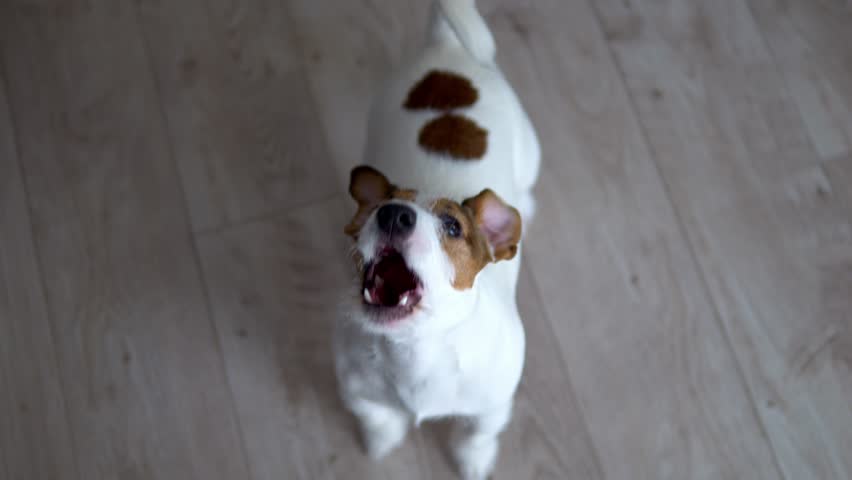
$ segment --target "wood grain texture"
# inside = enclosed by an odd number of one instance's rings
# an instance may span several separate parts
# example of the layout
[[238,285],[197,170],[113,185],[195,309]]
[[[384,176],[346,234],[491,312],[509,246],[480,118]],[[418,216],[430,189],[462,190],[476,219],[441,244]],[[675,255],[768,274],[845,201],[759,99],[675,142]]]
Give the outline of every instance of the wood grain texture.
[[316,116],[305,76],[282,1],[254,1],[192,0],[183,2],[140,2],[139,14],[166,114],[170,137],[182,177],[194,229],[205,230],[282,211],[328,197],[337,187],[325,147],[321,126]]
[[[340,406],[332,373],[329,336],[337,298],[348,284],[347,240],[341,231],[354,205],[342,195],[350,167],[362,161],[367,105],[389,69],[421,44],[429,2],[417,0],[184,0],[13,0],[0,3],[0,480],[89,479],[453,479],[445,453],[447,424],[424,425],[385,461],[373,463],[361,451],[353,420]],[[852,256],[852,94],[848,0],[479,0],[497,39],[499,60],[541,133],[545,161],[537,191],[539,210],[524,248],[518,296],[527,334],[527,361],[512,420],[503,437],[495,479],[732,479],[826,480],[852,478]]]
[[4,9],[0,41],[11,106],[18,131],[19,154],[29,195],[36,248],[42,267],[47,302],[80,475],[84,479],[226,479],[249,477],[217,345],[206,310],[178,180],[168,148],[152,80],[131,2],[25,2]]
[[529,267],[523,262],[518,287],[518,308],[524,323],[527,345],[523,377],[516,397],[512,420],[501,438],[501,453],[496,468],[496,479],[605,479],[601,460],[593,443],[570,377],[570,367],[566,362],[550,320],[545,312],[544,303]]
[[[796,107],[768,51],[759,39],[727,55],[706,57],[702,51],[716,52],[731,37],[720,20],[731,10],[742,12],[741,1],[714,2],[712,8],[676,18],[643,8],[648,5],[676,8],[685,2],[635,2],[630,8],[617,1],[605,1],[601,11],[606,24],[632,17],[657,38],[612,43],[673,200],[710,289],[785,477],[789,479],[846,479],[852,474],[848,452],[852,441],[852,412],[848,333],[852,328],[848,298],[849,270],[852,260],[852,225],[849,204],[834,193],[848,188],[820,162]],[[721,28],[699,44],[670,42],[656,33],[687,23],[717,23]],[[837,159],[831,170],[848,170],[848,158]],[[756,30],[755,22],[742,18],[740,24]],[[752,52],[746,60],[739,54],[742,50]]]
[[305,61],[306,70],[333,161],[337,170],[338,184],[344,189],[347,185],[351,168],[363,162],[367,115],[371,99],[393,67],[406,52],[410,52],[421,44],[428,18],[429,2],[412,0],[398,1],[391,0],[334,2],[327,0],[289,0],[287,6],[300,50]]
[[0,478],[44,480],[63,479],[73,480],[78,478],[75,456],[58,369],[39,268],[33,247],[31,223],[18,161],[11,115],[5,93],[5,80],[0,75]]
[[601,461],[605,478],[661,479],[778,478],[779,473],[732,354],[688,252],[617,72],[593,13],[583,2],[541,1],[492,18],[506,72],[523,97],[541,136],[545,160],[538,190],[540,214],[531,227],[525,248],[527,263],[541,291],[542,303],[563,351],[584,418]]
[[827,177],[833,194],[838,203],[838,207],[845,210],[848,215],[852,216],[852,153],[845,155],[826,161],[822,162],[822,165]]
[[801,112],[803,121],[817,152],[824,157],[832,157],[852,151],[852,94],[849,87],[852,82],[852,51],[849,47],[852,42],[852,5],[844,0],[820,1],[796,0],[749,0],[756,20],[759,25],[787,83],[791,97]]
[[838,59],[849,58],[848,42],[852,37],[852,33],[849,29],[849,22],[852,17],[852,5],[846,0],[809,1],[805,0],[746,0],[742,2],[751,8],[753,21],[760,25],[769,47],[780,57],[789,59],[807,56],[829,56]]

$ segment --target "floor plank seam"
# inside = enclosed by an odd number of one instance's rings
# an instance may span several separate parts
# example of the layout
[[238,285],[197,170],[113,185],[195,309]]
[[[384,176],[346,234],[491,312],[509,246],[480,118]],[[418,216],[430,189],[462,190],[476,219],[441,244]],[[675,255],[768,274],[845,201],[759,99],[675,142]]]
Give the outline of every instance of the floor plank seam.
[[[781,88],[783,88],[783,92],[788,99],[792,97],[792,89],[788,79],[780,65],[783,60],[783,56],[773,48],[772,44],[768,38],[761,23],[757,21],[757,13],[752,4],[753,0],[742,0],[748,13],[751,17],[756,30],[762,45],[773,65],[773,70],[781,79]],[[847,156],[849,152],[830,156],[826,159],[819,156],[819,151],[812,135],[808,132],[805,136],[807,139],[807,146],[820,160],[821,166],[829,162],[833,159]],[[800,121],[801,125],[806,125],[804,113],[799,102],[791,101],[794,106],[797,117]]]
[[339,191],[336,191],[323,197],[302,203],[302,202],[269,212],[253,216],[249,216],[230,222],[225,222],[220,225],[199,229],[191,232],[194,236],[201,237],[218,234],[248,226],[255,224],[268,222],[283,218],[298,210],[307,209],[319,204],[329,201],[337,197],[343,197],[343,193]]
[[[586,417],[583,411],[582,405],[576,395],[573,384],[570,366],[567,361],[564,355],[561,343],[557,342],[558,347],[557,352],[561,361],[560,364],[568,383],[571,388],[572,403],[581,411],[579,416],[582,420],[583,430],[583,434],[588,440],[591,445],[593,453],[593,464],[598,474],[597,478],[604,480],[606,479],[604,472],[603,465],[600,459],[599,448],[596,444],[585,419]],[[534,298],[537,304],[544,305],[544,300],[537,279],[530,269],[527,274],[534,294]],[[541,309],[541,313],[549,328],[553,333],[553,322],[545,309]],[[522,262],[526,262],[525,257],[522,253]]]
[[852,162],[852,151],[848,151],[839,154],[822,157],[820,157],[820,164],[825,165],[835,163]]
[[[211,332],[215,340],[215,347],[219,360],[219,367],[227,386],[229,409],[236,427],[239,440],[243,468],[248,473],[250,478],[257,478],[252,468],[247,449],[243,424],[237,410],[236,399],[233,389],[233,385],[228,372],[221,338],[215,320],[207,282],[196,239],[192,230],[191,214],[184,180],[178,168],[172,127],[165,109],[160,81],[155,72],[155,64],[151,51],[150,43],[142,25],[138,1],[134,7],[134,22],[143,50],[153,91],[157,98],[157,112],[160,119],[169,157],[172,173],[177,179],[178,186],[183,203],[181,207],[183,211],[184,223],[192,251],[192,261],[204,300],[204,306]],[[210,18],[208,5],[205,0],[205,14]]]
[[[316,100],[317,92],[317,87],[311,79],[309,74],[311,62],[309,53],[299,35],[291,35],[292,43],[300,53],[298,62],[301,67],[302,76],[306,83],[310,97],[309,103],[316,115],[316,120],[319,127],[319,131],[324,147],[326,157],[332,161],[331,144],[329,137],[330,133],[324,122],[320,113],[321,107]],[[332,172],[335,176],[335,183],[339,191],[341,173],[345,173],[347,180],[350,172],[341,172],[337,171],[338,167],[342,162],[339,160],[330,162]],[[288,5],[285,9],[287,25],[292,26],[295,22],[291,9],[292,7]],[[296,28],[292,28],[292,31],[297,32]],[[364,160],[359,158],[359,163]]]
[[683,217],[676,207],[671,186],[664,175],[658,157],[658,153],[651,142],[646,128],[641,119],[636,99],[626,80],[626,73],[611,44],[603,34],[605,27],[602,14],[593,0],[586,0],[586,5],[590,8],[594,15],[598,33],[606,47],[607,56],[620,78],[620,83],[626,95],[629,110],[633,117],[644,145],[648,151],[655,175],[659,181],[675,222],[678,234],[687,249],[690,258],[689,262],[698,278],[702,296],[707,300],[712,309],[712,315],[722,335],[736,367],[736,375],[746,394],[751,407],[751,412],[771,453],[773,465],[781,479],[788,480],[783,470],[775,448],[763,419],[758,409],[755,393],[746,379],[745,371],[737,354],[716,300],[712,294],[704,269],[698,259],[694,245],[688,233]]
[[54,314],[50,306],[49,293],[45,279],[45,269],[39,249],[33,220],[34,216],[34,210],[28,184],[26,180],[25,170],[21,156],[20,140],[16,123],[16,114],[12,105],[4,52],[0,48],[0,84],[7,108],[13,145],[14,157],[11,161],[15,163],[24,197],[26,211],[29,225],[31,248],[38,277],[38,284],[41,290],[41,297],[45,306],[44,310],[49,336],[50,346],[54,353],[54,367],[58,377],[57,382],[61,396],[62,409],[65,419],[66,428],[70,437],[72,454],[76,478],[83,478],[78,461],[77,441],[75,439],[76,432],[71,422],[72,418],[66,397],[65,384],[62,377],[58,352],[59,352],[54,326],[55,322]]

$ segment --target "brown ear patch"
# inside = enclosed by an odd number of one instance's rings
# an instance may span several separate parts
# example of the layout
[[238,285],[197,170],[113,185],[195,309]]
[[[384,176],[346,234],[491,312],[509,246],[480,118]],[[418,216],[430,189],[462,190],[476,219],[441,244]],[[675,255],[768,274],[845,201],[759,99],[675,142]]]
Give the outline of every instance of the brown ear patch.
[[425,109],[448,110],[470,106],[478,100],[478,92],[469,79],[460,75],[447,71],[431,70],[411,89],[404,104],[405,108],[413,110]]
[[522,222],[519,212],[513,207],[507,204],[495,193],[491,189],[486,189],[475,196],[464,200],[462,206],[472,212],[472,216],[482,235],[491,249],[494,261],[509,260],[516,255],[522,234]]
[[383,174],[374,168],[362,165],[354,168],[351,173],[349,191],[351,196],[358,204],[358,209],[350,222],[344,228],[344,233],[355,238],[372,211],[385,201],[391,199],[398,199],[410,201],[414,201],[417,194],[416,190],[408,189],[401,189],[389,182]]
[[462,115],[450,114],[445,114],[428,122],[421,129],[418,140],[420,145],[426,150],[459,159],[472,160],[483,157],[487,149],[487,131],[483,129],[472,120]]
[[401,189],[394,187],[394,189],[392,190],[390,198],[414,202],[416,199],[417,194],[417,190],[411,189]]
[[453,265],[455,274],[452,286],[459,291],[469,289],[473,286],[476,275],[492,260],[486,239],[478,227],[470,210],[449,199],[438,199],[433,206],[432,211],[440,218],[445,215],[450,216],[458,221],[461,228],[461,235],[455,239],[442,232],[441,245]]

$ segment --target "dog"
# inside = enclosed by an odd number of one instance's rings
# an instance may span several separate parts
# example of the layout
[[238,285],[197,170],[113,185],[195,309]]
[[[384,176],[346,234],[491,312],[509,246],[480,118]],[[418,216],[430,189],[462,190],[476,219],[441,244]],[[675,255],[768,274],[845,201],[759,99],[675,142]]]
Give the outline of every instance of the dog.
[[524,363],[525,337],[515,298],[523,223],[532,217],[535,206],[532,193],[540,165],[539,141],[525,110],[495,62],[496,42],[472,0],[442,0],[434,2],[428,37],[421,52],[396,71],[374,99],[369,116],[365,163],[351,171],[349,191],[358,208],[344,232],[353,237],[353,256],[358,276],[346,300],[334,332],[335,367],[343,405],[357,418],[367,453],[378,460],[402,442],[409,427],[428,419],[458,417],[449,448],[463,479],[484,479],[492,472],[498,450],[498,436],[508,423]]

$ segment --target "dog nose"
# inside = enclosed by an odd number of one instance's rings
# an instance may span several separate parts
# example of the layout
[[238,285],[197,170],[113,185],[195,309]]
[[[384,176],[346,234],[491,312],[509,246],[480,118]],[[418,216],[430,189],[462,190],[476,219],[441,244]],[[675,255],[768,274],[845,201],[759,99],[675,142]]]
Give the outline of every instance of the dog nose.
[[397,235],[406,236],[412,232],[416,223],[416,212],[411,208],[407,206],[398,204],[388,204],[379,208],[377,215],[377,220],[380,230],[390,235]]

